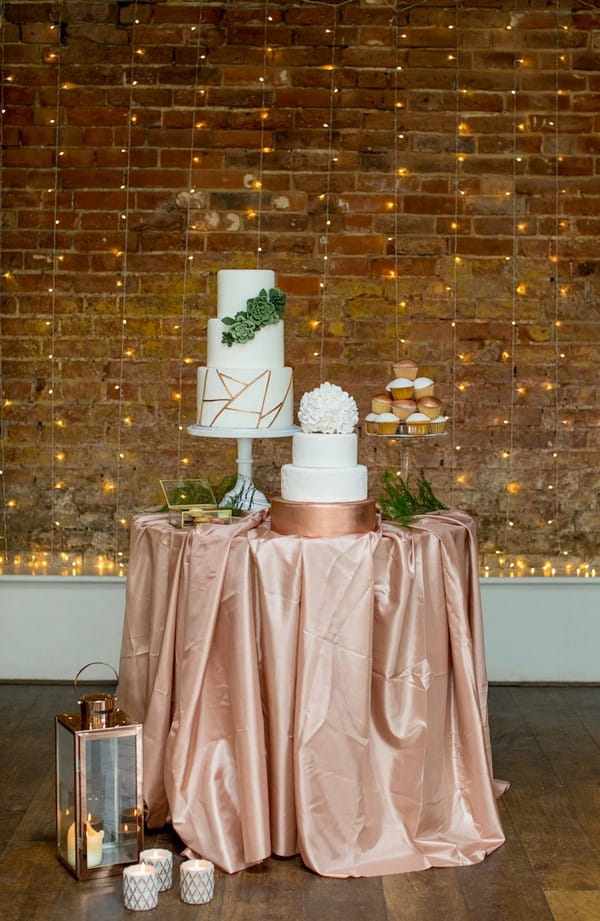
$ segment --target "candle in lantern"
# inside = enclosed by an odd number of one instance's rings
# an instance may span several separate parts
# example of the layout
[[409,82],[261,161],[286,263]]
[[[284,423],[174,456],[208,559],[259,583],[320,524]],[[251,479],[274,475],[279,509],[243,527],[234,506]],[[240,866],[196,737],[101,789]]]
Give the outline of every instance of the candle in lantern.
[[74,867],[76,866],[75,846],[75,824],[72,822],[67,831],[67,859],[70,865]]
[[86,823],[86,838],[87,864],[88,868],[96,867],[102,864],[103,856],[103,848],[104,830],[96,831],[90,823]]
[[[87,861],[88,869],[102,864],[103,856],[103,847],[104,831],[95,831],[91,824],[85,823],[86,839]],[[75,825],[73,822],[69,827],[67,833],[67,860],[74,868],[76,865],[76,844]]]
[[158,878],[156,868],[147,864],[136,864],[125,868],[123,872],[123,895],[125,908],[136,911],[150,910],[156,907],[158,903]]

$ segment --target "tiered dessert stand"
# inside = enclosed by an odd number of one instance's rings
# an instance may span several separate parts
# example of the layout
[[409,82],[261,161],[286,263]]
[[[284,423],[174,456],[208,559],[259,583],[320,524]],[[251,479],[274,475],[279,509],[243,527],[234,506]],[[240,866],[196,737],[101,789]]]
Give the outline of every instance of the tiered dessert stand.
[[241,497],[241,505],[245,510],[252,511],[269,508],[270,504],[266,497],[254,485],[252,477],[253,457],[253,441],[259,438],[277,438],[290,437],[300,429],[293,425],[288,427],[275,429],[266,428],[260,429],[214,428],[196,424],[188,425],[187,431],[191,435],[197,437],[236,439],[238,448],[237,461],[237,479],[235,485],[222,499],[222,504],[226,505],[229,499],[236,497]]

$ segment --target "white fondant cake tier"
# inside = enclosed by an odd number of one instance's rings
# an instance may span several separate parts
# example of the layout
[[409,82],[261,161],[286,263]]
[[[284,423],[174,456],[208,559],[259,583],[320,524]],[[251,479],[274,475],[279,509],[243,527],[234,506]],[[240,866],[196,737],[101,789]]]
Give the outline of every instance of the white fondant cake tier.
[[227,269],[217,271],[217,317],[233,316],[237,313],[246,309],[248,299],[257,296],[262,289],[268,291],[275,286],[275,273],[271,270],[252,270]]
[[222,342],[222,335],[227,328],[220,319],[210,318],[207,324],[207,366],[213,368],[282,368],[284,364],[284,322],[281,320],[276,324],[266,326],[256,332],[254,338],[244,343],[235,343],[230,346]]
[[347,468],[356,466],[358,457],[358,440],[356,434],[330,434],[299,432],[293,435],[292,444],[292,464],[300,467],[319,468]]
[[293,425],[293,399],[292,368],[269,369],[265,368],[214,368],[200,367],[197,376],[197,421],[199,425],[223,428],[285,428]]
[[360,501],[367,498],[368,490],[368,471],[364,465],[331,468],[288,464],[281,467],[281,495],[284,500],[303,502],[345,502]]

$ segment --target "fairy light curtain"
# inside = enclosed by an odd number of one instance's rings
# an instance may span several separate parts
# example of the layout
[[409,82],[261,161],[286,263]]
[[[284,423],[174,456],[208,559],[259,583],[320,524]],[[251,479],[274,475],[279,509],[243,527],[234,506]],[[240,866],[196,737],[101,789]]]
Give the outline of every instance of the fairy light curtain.
[[[560,498],[565,474],[563,455],[571,446],[574,413],[564,413],[561,392],[566,350],[564,327],[571,295],[567,252],[574,242],[568,208],[575,181],[568,178],[561,150],[562,74],[570,70],[569,35],[573,12],[558,0],[546,11],[554,18],[545,70],[553,69],[555,82],[552,111],[534,118],[522,106],[537,55],[520,53],[521,3],[517,0],[504,11],[506,36],[503,51],[513,55],[512,87],[504,114],[511,120],[511,165],[509,173],[489,178],[508,202],[505,212],[513,226],[501,278],[508,293],[501,347],[502,391],[491,467],[501,470],[505,488],[498,500],[501,510],[497,532],[497,558],[487,572],[529,575],[543,571],[520,554],[519,537],[523,503],[541,497],[539,526],[547,538],[549,557],[563,557],[571,573],[593,571],[572,562],[578,552],[563,536],[567,522]],[[333,3],[305,0],[296,7],[319,8],[328,15],[320,50],[328,49],[329,108],[320,127],[319,140],[326,148],[322,162],[322,213],[317,246],[319,298],[306,350],[322,381],[327,372],[326,337],[339,304],[330,253],[339,160],[344,156],[342,53],[352,9],[386,9],[396,65],[386,68],[393,110],[388,113],[394,135],[393,184],[385,255],[393,268],[384,279],[394,332],[389,357],[407,354],[415,311],[403,293],[398,242],[404,232],[402,209],[405,184],[413,180],[405,162],[417,162],[412,145],[417,134],[404,126],[412,63],[422,10],[435,17],[435,28],[450,34],[430,50],[454,81],[454,161],[453,212],[444,232],[447,244],[446,276],[438,320],[446,326],[451,434],[446,464],[451,466],[451,496],[458,504],[482,473],[463,441],[459,419],[463,404],[472,406],[471,346],[463,336],[470,306],[465,299],[466,286],[482,258],[464,251],[469,221],[477,205],[477,190],[473,180],[471,139],[477,134],[477,94],[468,83],[472,68],[463,37],[475,14],[467,5],[352,0]],[[123,58],[121,94],[125,116],[120,134],[121,204],[111,233],[114,287],[106,296],[121,324],[108,386],[113,392],[110,440],[105,450],[100,500],[113,517],[112,554],[98,563],[103,571],[119,572],[126,551],[128,517],[132,507],[126,490],[132,465],[140,456],[133,437],[134,412],[127,397],[127,385],[142,360],[129,327],[136,310],[131,291],[138,275],[132,268],[128,234],[141,190],[132,181],[132,163],[144,133],[144,67],[149,52],[141,38],[152,34],[144,19],[152,5],[132,3],[126,28],[130,42]],[[40,323],[43,327],[45,392],[40,403],[47,415],[44,470],[50,499],[47,514],[48,554],[61,556],[71,482],[69,416],[61,391],[63,333],[62,298],[70,279],[68,254],[64,253],[64,201],[61,170],[72,154],[64,110],[71,94],[77,93],[76,68],[65,69],[60,38],[66,6],[60,1],[41,45],[56,94],[55,105],[44,109],[53,133],[53,182],[38,193],[48,221],[48,245],[37,254],[43,257]],[[203,200],[195,185],[201,158],[199,143],[202,126],[218,109],[211,95],[211,62],[205,34],[208,19],[225,23],[237,4],[189,4],[183,44],[193,75],[186,104],[192,126],[187,149],[187,178],[178,206],[185,216],[179,254],[182,280],[179,310],[165,321],[165,329],[177,338],[177,369],[171,382],[165,382],[165,400],[175,401],[168,418],[177,420],[173,440],[180,470],[189,463],[182,395],[197,355],[187,355],[186,330],[203,263],[196,255],[209,242],[210,230],[195,218]],[[544,133],[546,160],[551,164],[554,230],[548,235],[548,270],[553,276],[552,340],[543,347],[550,357],[546,376],[528,381],[520,375],[523,338],[529,320],[525,241],[537,231],[523,209],[522,179],[529,167],[527,140],[533,131]],[[265,259],[266,220],[273,155],[271,113],[280,68],[270,29],[274,18],[285,16],[287,7],[265,1],[252,5],[262,36],[256,48],[259,102],[255,114],[259,137],[253,174],[256,210],[243,216],[253,228],[253,253],[258,267]],[[527,481],[528,453],[521,445],[522,411],[532,401],[541,406],[549,443],[537,451],[537,481]],[[9,520],[14,509],[6,438],[0,438],[3,556],[25,548],[9,547]],[[10,429],[10,387],[4,386],[0,423]],[[5,115],[5,92],[20,73],[5,68],[1,106]],[[82,554],[64,558],[68,571],[77,571]],[[562,572],[558,560],[543,570]]]

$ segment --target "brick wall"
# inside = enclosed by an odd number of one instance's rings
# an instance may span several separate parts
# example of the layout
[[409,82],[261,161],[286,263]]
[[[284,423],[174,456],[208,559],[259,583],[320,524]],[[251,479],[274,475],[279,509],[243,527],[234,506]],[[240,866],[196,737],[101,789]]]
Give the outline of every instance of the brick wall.
[[[340,2],[45,2],[7,2],[3,24],[2,149],[2,457],[3,525],[8,553],[35,550],[126,556],[130,515],[159,500],[159,477],[235,469],[236,443],[191,438],[185,429],[195,415],[195,370],[204,361],[206,320],[215,312],[215,273],[220,267],[273,267],[287,296],[286,349],[298,397],[327,379],[355,395],[362,415],[390,377],[391,360],[408,353],[436,382],[453,422],[448,437],[414,446],[410,463],[424,470],[439,495],[477,517],[483,560],[497,569],[497,551],[536,566],[548,558],[558,567],[598,560],[600,402],[598,398],[600,181],[600,10],[559,0],[467,0],[456,5],[426,0],[411,7],[379,0]],[[289,459],[290,442],[269,440],[255,443],[255,481],[268,494],[277,494],[280,465]],[[370,467],[370,492],[378,495],[381,472],[401,464],[401,447],[361,436],[360,459]]]

